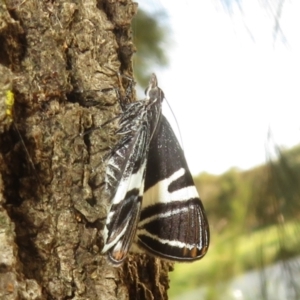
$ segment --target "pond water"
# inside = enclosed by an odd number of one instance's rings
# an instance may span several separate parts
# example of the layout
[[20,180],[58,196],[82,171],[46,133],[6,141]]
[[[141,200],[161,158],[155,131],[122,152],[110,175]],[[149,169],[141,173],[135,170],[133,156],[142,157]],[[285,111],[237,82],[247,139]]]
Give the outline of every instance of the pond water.
[[[220,290],[218,300],[296,300],[300,299],[300,257],[292,259],[269,266],[262,270],[252,271],[238,277],[225,284],[221,284],[215,288]],[[207,288],[201,288],[196,290],[195,290],[171,299],[169,300],[179,300],[183,299],[194,300],[206,300],[205,296],[207,292]]]

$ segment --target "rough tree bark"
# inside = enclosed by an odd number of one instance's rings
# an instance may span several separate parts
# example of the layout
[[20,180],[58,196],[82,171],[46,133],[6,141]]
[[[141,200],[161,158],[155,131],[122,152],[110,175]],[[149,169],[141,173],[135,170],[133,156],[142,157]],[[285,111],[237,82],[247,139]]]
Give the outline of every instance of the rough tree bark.
[[[131,58],[134,50],[131,39],[130,22],[138,6],[130,0],[48,0],[1,0],[0,6],[0,206],[0,299],[167,299],[168,275],[171,265],[146,255],[130,255],[123,267],[117,269],[110,266],[100,252],[103,243],[101,232],[106,213],[107,201],[103,196],[103,167],[101,163],[104,156],[115,141],[113,123],[82,137],[78,134],[103,123],[116,115],[120,110],[115,89],[120,87],[117,71],[132,76]],[[10,107],[6,99],[11,90],[15,97],[13,123],[9,115]]]

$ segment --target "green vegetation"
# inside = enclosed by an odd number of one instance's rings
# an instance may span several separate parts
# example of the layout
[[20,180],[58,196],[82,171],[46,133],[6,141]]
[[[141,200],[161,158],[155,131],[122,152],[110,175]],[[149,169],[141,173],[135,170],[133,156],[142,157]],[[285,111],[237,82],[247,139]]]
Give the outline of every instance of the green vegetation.
[[[276,224],[267,228],[257,230],[250,234],[244,234],[239,236],[233,237],[229,235],[220,235],[213,238],[212,243],[207,255],[204,259],[192,264],[176,264],[174,273],[170,273],[171,288],[169,293],[170,298],[181,293],[203,286],[215,285],[217,282],[226,281],[232,277],[243,273],[248,270],[261,268],[261,259],[258,258],[263,250],[263,254],[266,259],[263,263],[268,264],[274,263],[281,255],[280,241],[278,239],[278,228]],[[294,222],[285,225],[285,239],[289,241],[287,251],[290,256],[299,255],[300,250],[300,240],[298,239],[299,223]]]
[[208,299],[216,299],[213,291],[217,284],[223,283],[231,278],[250,270],[262,268],[267,265],[299,255],[300,251],[300,242],[299,238],[300,220],[299,200],[300,196],[300,145],[288,151],[282,152],[276,147],[278,157],[276,161],[270,160],[267,164],[245,172],[233,169],[220,176],[215,176],[207,174],[202,174],[195,178],[196,185],[204,202],[211,228],[211,244],[207,255],[204,259],[192,264],[176,264],[174,273],[170,273],[170,298],[181,293],[204,286],[210,289]]
[[149,80],[149,76],[156,68],[165,68],[168,64],[168,59],[166,54],[171,45],[170,39],[168,37],[170,34],[167,15],[163,10],[151,14],[140,9],[139,9],[135,17],[134,16],[132,27],[134,44],[137,50],[133,60],[134,72],[135,78],[142,87],[147,86]]

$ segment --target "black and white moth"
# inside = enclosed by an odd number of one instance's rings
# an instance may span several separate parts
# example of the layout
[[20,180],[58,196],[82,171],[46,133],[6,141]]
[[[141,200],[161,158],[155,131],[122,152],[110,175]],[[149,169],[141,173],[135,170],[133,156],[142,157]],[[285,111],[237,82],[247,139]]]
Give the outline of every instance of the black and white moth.
[[113,265],[117,266],[121,264],[130,250],[143,250],[155,256],[172,261],[192,261],[202,258],[208,250],[209,242],[209,228],[204,209],[196,189],[185,159],[184,154],[170,125],[162,113],[162,102],[164,98],[164,92],[158,87],[156,76],[152,74],[146,93],[146,99],[125,105],[119,120],[119,127],[117,134],[122,137],[109,155],[106,170],[106,190],[111,197],[111,201],[104,229],[104,245],[102,253],[106,253],[108,258]]

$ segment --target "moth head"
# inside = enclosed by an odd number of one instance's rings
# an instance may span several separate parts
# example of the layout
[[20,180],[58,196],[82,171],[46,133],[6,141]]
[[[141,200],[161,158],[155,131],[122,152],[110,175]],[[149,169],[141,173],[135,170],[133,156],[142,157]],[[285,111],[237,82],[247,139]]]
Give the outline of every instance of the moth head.
[[146,99],[147,100],[154,100],[158,99],[161,101],[162,101],[164,97],[164,93],[163,92],[158,86],[157,78],[155,74],[153,72],[150,78],[149,84],[145,91]]

